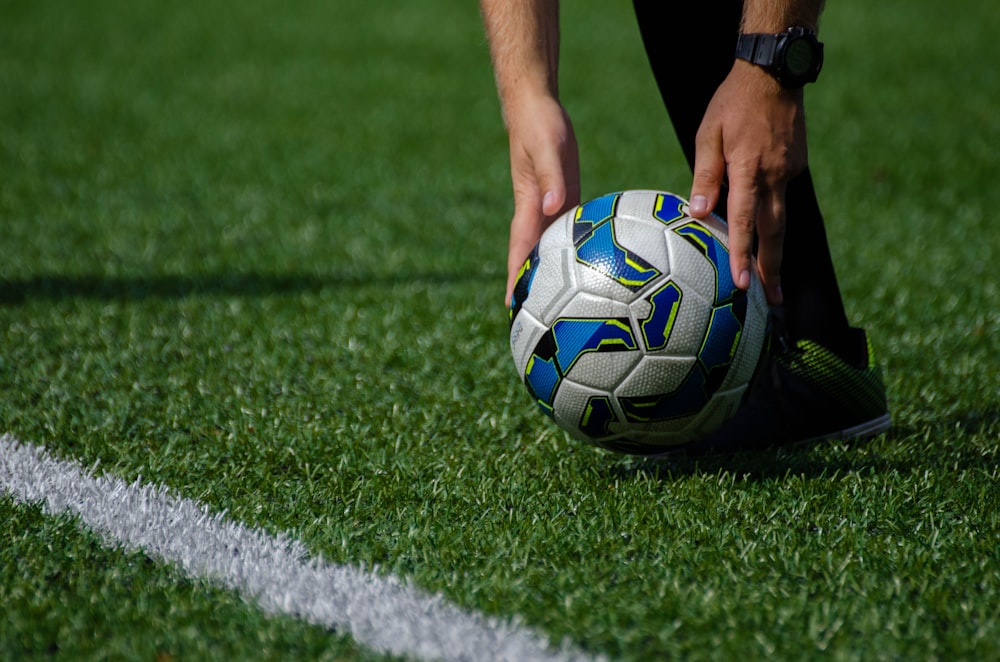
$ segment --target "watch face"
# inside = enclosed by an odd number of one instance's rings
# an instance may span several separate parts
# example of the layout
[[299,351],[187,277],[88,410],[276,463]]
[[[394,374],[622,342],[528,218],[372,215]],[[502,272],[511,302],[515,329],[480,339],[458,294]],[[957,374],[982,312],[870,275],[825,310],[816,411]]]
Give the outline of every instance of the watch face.
[[795,76],[804,76],[810,72],[814,63],[814,58],[813,49],[810,43],[804,39],[795,39],[788,44],[785,61],[788,71]]

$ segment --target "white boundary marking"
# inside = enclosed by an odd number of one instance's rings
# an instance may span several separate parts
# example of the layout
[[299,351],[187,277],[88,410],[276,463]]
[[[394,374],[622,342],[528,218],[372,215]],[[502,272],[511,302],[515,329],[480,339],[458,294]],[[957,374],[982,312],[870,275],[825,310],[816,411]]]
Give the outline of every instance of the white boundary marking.
[[88,472],[79,463],[55,459],[45,448],[27,444],[6,433],[0,437],[0,492],[7,491],[19,502],[40,502],[50,514],[70,512],[112,545],[141,550],[179,566],[189,576],[216,581],[258,603],[266,612],[288,614],[309,622],[349,633],[355,641],[376,651],[423,659],[460,660],[508,660],[514,662],[592,660],[565,644],[555,651],[545,639],[520,625],[460,609],[438,595],[430,595],[393,576],[379,576],[358,568],[330,564],[319,558],[310,558],[304,545],[283,535],[275,537],[212,513],[205,505],[176,496],[163,487],[143,485],[140,478],[132,484],[110,475],[95,476],[96,466]]

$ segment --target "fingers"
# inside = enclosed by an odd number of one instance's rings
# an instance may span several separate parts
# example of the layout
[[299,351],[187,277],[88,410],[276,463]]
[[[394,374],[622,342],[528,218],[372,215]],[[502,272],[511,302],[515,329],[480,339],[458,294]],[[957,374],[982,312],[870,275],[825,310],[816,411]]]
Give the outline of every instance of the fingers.
[[[578,149],[571,123],[561,108],[556,105],[552,109],[550,129],[531,136],[528,140],[512,140],[511,164],[515,209],[511,224],[508,254],[506,300],[509,304],[520,268],[548,225],[560,214],[580,202],[580,183]],[[539,127],[533,123],[532,128]]]
[[750,287],[754,234],[758,218],[759,194],[755,172],[740,172],[730,167],[729,193],[727,201],[728,213],[728,240],[730,256],[730,266],[734,284],[744,291]]
[[746,290],[750,285],[755,235],[757,240],[757,268],[769,305],[779,305],[783,300],[780,269],[782,261],[785,224],[785,184],[761,185],[754,172],[739,173],[730,167],[730,189],[728,199],[730,265],[736,287]]
[[696,152],[693,183],[689,203],[689,213],[696,218],[704,218],[713,210],[718,202],[726,171],[726,163],[722,147],[722,135],[719,129],[705,122],[698,133],[696,139]]
[[734,284],[743,291],[749,288],[754,261],[753,257],[755,236],[757,240],[757,268],[769,303],[776,306],[782,302],[780,270],[785,222],[784,202],[785,184],[781,177],[760,168],[760,160],[734,158],[728,162],[724,149],[722,128],[708,117],[699,130],[696,141],[696,153],[689,213],[696,218],[704,218],[717,206],[724,181],[728,176],[727,216],[729,236],[730,266]]
[[710,101],[697,134],[694,176],[690,208],[691,215],[701,218],[717,205],[724,177],[727,178],[730,263],[735,284],[742,289],[749,287],[754,267],[754,243],[756,238],[757,257],[756,264],[769,303],[776,305],[782,301],[780,270],[785,223],[785,191],[787,183],[807,167],[807,152],[802,92],[793,93],[781,87],[761,69],[738,60]]
[[757,256],[757,266],[768,302],[772,306],[780,305],[783,301],[780,269],[782,264],[785,227],[785,185],[780,185],[771,189],[766,199],[762,200],[758,211],[757,228],[758,247]]
[[518,273],[525,260],[548,225],[562,209],[566,203],[567,193],[563,178],[561,165],[557,162],[547,164],[548,168],[538,173],[538,181],[530,181],[515,189],[515,213],[511,221],[508,251],[506,303],[509,306]]
[[745,291],[750,286],[754,234],[758,216],[759,205],[756,169],[741,172],[731,164],[727,164],[723,151],[721,127],[705,121],[697,134],[694,176],[688,212],[695,218],[705,218],[718,204],[723,182],[728,170],[729,182],[728,211],[730,266],[736,286]]
[[542,216],[551,218],[558,214],[566,204],[567,194],[561,161],[557,158],[553,158],[537,163],[536,169],[538,180],[538,186],[541,197],[541,203],[534,207],[536,214],[539,210]]
[[580,193],[579,159],[577,145],[571,124],[564,111],[560,111],[564,122],[554,149],[539,150],[533,159],[533,163],[535,178],[542,197],[540,208],[542,215],[550,221],[567,209],[579,203]]
[[540,202],[535,212],[525,207],[525,211],[516,213],[511,222],[511,228],[508,252],[506,293],[505,298],[505,304],[509,306],[518,274],[521,267],[544,229],[544,217],[540,216],[537,211],[541,206]]
[[517,277],[524,262],[548,225],[561,213],[579,202],[579,194],[578,185],[567,187],[560,179],[545,189],[537,189],[515,197],[515,214],[511,222],[507,268],[506,305],[509,306]]

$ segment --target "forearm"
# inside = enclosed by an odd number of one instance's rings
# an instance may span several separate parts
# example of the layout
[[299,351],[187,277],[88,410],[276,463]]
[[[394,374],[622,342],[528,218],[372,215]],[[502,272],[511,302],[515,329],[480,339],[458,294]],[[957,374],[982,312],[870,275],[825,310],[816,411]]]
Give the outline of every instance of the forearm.
[[745,0],[741,30],[745,33],[774,33],[781,32],[792,26],[808,28],[815,30],[818,26],[819,17],[825,4],[825,0]]
[[559,49],[558,0],[480,0],[480,7],[487,36],[499,95],[505,112],[522,97],[544,95],[558,98],[558,61]]

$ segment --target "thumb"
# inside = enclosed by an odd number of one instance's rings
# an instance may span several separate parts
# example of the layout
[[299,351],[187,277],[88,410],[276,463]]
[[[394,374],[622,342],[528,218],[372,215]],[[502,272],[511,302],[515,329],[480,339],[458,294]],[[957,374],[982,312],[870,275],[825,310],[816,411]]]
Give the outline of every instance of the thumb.
[[560,158],[549,158],[536,163],[536,175],[538,182],[538,187],[542,197],[540,211],[545,218],[552,218],[562,211],[567,202],[568,195],[565,176]]

